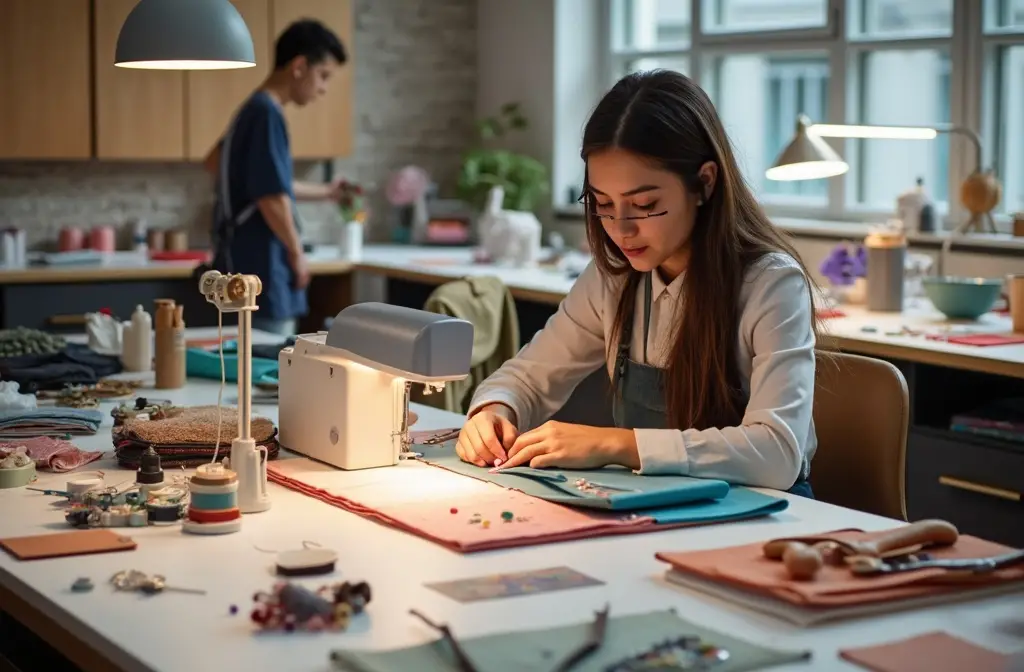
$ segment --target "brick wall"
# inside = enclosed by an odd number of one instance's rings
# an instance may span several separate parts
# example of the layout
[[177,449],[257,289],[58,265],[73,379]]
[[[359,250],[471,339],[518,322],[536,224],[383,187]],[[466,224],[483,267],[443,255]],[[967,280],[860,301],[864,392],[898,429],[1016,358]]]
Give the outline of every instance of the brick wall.
[[[391,171],[411,162],[425,167],[444,188],[452,186],[462,153],[473,138],[477,74],[476,0],[355,0],[355,144],[353,156],[335,161],[336,174],[381,187]],[[62,226],[121,225],[132,217],[144,217],[150,227],[190,229],[194,243],[204,242],[212,203],[212,183],[196,165],[89,162],[67,163],[37,162],[0,162],[0,226],[24,228],[33,249],[51,244]],[[331,206],[303,204],[300,208],[305,237],[314,242],[332,242],[337,225]],[[371,195],[371,237],[386,240],[390,214],[380,195]],[[323,175],[320,164],[297,164],[297,176],[315,180]]]

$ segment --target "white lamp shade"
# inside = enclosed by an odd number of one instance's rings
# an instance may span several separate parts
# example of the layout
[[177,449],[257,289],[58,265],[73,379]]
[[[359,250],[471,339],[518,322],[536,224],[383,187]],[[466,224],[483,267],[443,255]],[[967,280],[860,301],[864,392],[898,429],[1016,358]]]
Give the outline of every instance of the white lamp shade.
[[819,135],[808,131],[806,119],[802,118],[798,121],[796,135],[780,154],[771,168],[766,171],[766,178],[777,181],[792,181],[827,178],[845,174],[850,168]]
[[129,14],[120,31],[115,52],[115,65],[124,68],[178,70],[215,70],[255,67],[255,54],[251,35],[241,15],[229,0],[141,0]]

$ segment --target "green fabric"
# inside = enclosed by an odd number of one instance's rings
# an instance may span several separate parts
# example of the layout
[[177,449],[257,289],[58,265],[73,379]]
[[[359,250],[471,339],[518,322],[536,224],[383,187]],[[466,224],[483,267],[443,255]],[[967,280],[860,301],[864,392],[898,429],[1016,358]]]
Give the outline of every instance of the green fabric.
[[[664,641],[686,635],[697,635],[707,643],[729,651],[729,659],[708,669],[718,672],[741,672],[810,659],[810,652],[776,650],[764,647],[687,622],[670,610],[617,617],[611,615],[602,647],[573,668],[573,672],[597,672]],[[576,625],[527,631],[501,632],[481,637],[461,638],[456,628],[453,634],[479,672],[514,670],[524,672],[549,672],[565,657],[586,641],[592,621],[592,617]],[[331,655],[335,668],[349,672],[455,672],[459,669],[447,643],[440,639],[431,643],[387,651],[367,651],[335,650]]]
[[502,281],[496,277],[484,276],[456,280],[438,287],[428,298],[423,310],[470,321],[474,328],[474,339],[470,375],[464,380],[447,383],[441,393],[423,394],[419,386],[413,389],[412,401],[460,414],[466,413],[473,393],[478,385],[501,366],[507,360],[515,356],[520,346],[519,324],[514,299]]

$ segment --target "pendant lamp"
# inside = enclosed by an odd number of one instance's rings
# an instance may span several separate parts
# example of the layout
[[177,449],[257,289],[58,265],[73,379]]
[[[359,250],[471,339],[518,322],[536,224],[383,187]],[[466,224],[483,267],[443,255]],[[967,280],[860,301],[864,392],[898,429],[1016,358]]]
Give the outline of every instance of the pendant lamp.
[[241,15],[229,0],[140,0],[127,17],[119,33],[115,54],[115,65],[123,68],[173,70],[217,70],[255,67],[255,54],[251,35]]

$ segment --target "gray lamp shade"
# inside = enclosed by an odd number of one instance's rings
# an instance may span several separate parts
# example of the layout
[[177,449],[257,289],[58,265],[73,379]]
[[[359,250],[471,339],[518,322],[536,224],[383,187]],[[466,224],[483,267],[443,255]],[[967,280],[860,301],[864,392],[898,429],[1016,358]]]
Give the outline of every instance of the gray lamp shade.
[[808,131],[809,119],[805,116],[801,115],[797,122],[796,136],[782,151],[771,168],[766,171],[766,178],[778,181],[790,181],[816,179],[832,177],[846,173],[850,167],[820,136]]
[[255,67],[255,54],[251,35],[241,15],[229,0],[141,0],[129,14],[120,31],[115,52],[115,66],[142,69],[184,70],[213,70]]

